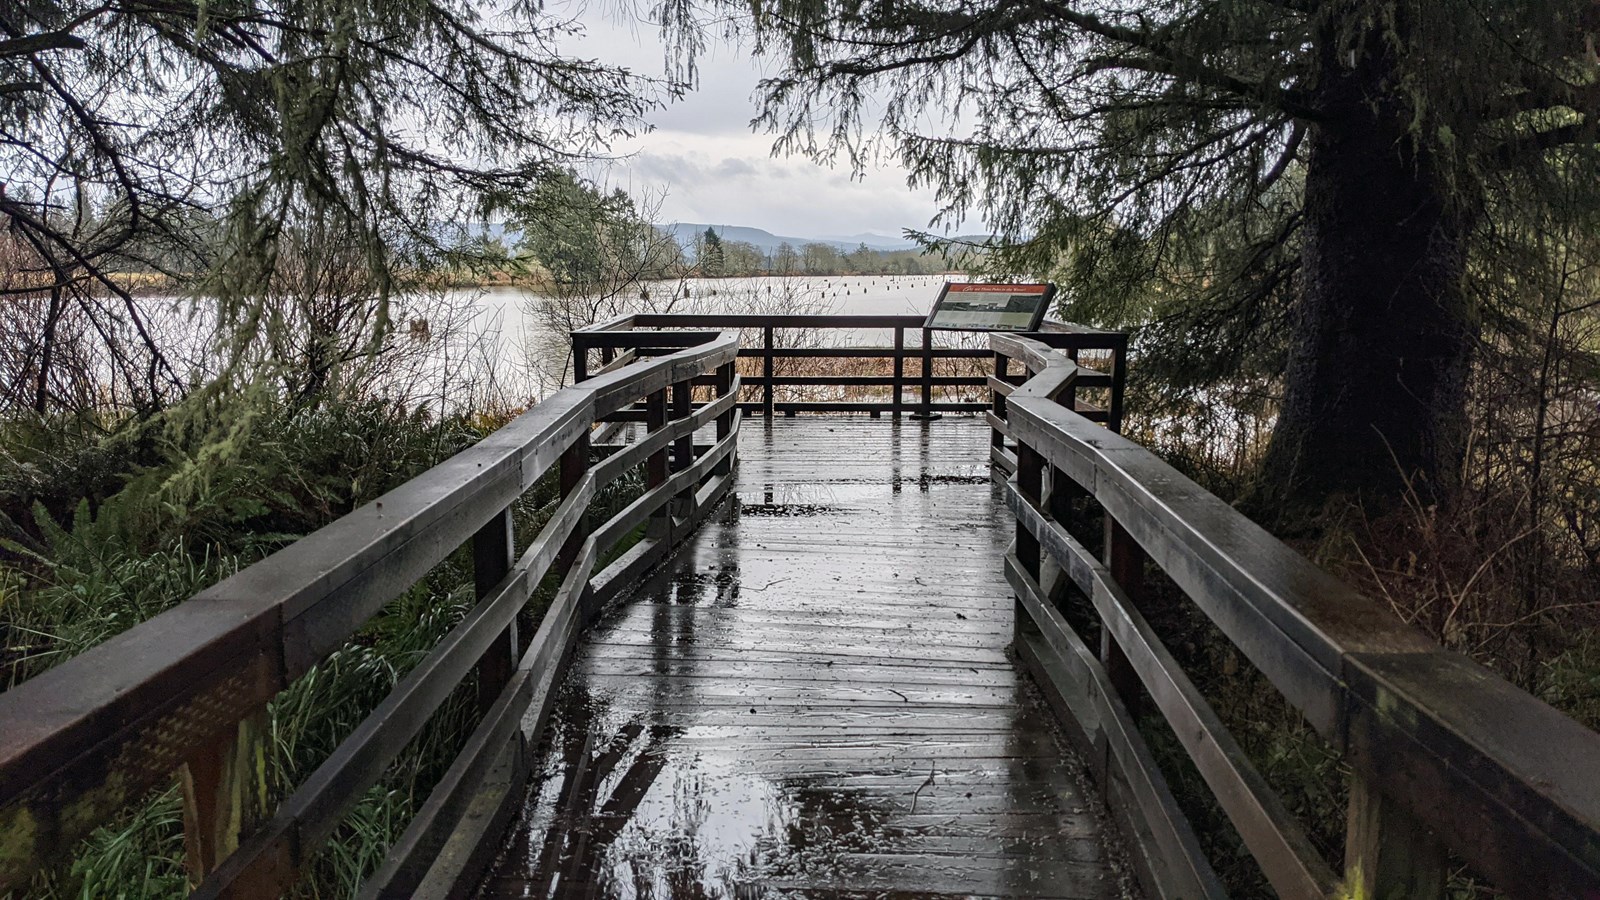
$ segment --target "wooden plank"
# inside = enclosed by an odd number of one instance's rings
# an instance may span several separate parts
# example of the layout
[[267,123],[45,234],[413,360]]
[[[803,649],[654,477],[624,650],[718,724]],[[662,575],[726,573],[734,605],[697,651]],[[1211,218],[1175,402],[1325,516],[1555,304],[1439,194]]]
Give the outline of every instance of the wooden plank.
[[1311,899],[1331,896],[1339,881],[1288,811],[1157,636],[1118,579],[1057,523],[1046,520],[1036,508],[1025,507],[1019,494],[1011,508],[1024,510],[1023,521],[1094,605],[1108,634],[1113,635],[1133,673],[1138,677],[1180,741],[1279,896]]
[[[1386,797],[1366,777],[1356,774],[1351,777],[1346,850],[1346,879],[1341,889],[1350,897],[1403,897],[1409,900],[1436,900],[1444,896],[1450,866],[1447,852],[1436,835],[1409,813],[1405,806]],[[1542,896],[1558,896],[1553,891]]]
[[[856,401],[775,401],[773,407],[775,412],[784,414],[803,413],[816,413],[832,415],[851,413],[892,412],[894,408],[892,402]],[[940,402],[932,403],[933,412],[970,413],[986,411],[989,404],[980,402]],[[760,403],[740,403],[741,409],[751,412],[761,412]]]
[[1104,755],[1098,764],[1103,788],[1111,797],[1113,785],[1126,785],[1129,802],[1109,804],[1123,822],[1124,832],[1134,838],[1135,857],[1146,890],[1155,896],[1224,898],[1228,896],[1203,853],[1189,823],[1173,797],[1161,771],[1099,662],[1055,609],[1044,600],[1037,585],[1012,556],[1007,561],[1007,574],[1035,630],[1019,633],[1017,649],[1051,697],[1058,699],[1062,716],[1082,729],[1087,744]]
[[[862,359],[921,358],[925,355],[920,347],[904,348],[898,351],[891,347],[809,347],[781,348],[771,350],[772,358],[815,359]],[[981,359],[989,357],[991,351],[975,348],[934,347],[927,352],[935,359]],[[739,356],[748,358],[761,357],[767,355],[763,348],[748,348],[740,351]]]
[[182,794],[185,861],[191,889],[201,883],[226,857],[237,849],[241,837],[249,833],[266,807],[267,775],[265,768],[266,709],[242,719],[233,729],[225,729],[211,745],[204,747],[185,763],[179,777]]
[[[539,769],[555,774],[529,802],[528,814],[486,893],[554,890],[613,894],[633,889],[606,873],[630,872],[660,892],[691,892],[685,883],[669,888],[657,847],[680,847],[703,858],[747,859],[752,884],[830,884],[807,860],[850,859],[850,879],[927,896],[939,885],[992,889],[1009,877],[1017,896],[1045,895],[1081,881],[1090,896],[1119,896],[1116,856],[1096,799],[1082,794],[1077,775],[1082,763],[1061,743],[1008,656],[1011,593],[996,565],[1002,516],[983,468],[989,433],[980,419],[953,419],[889,437],[891,425],[844,419],[782,420],[746,433],[737,474],[740,497],[753,499],[742,513],[718,518],[589,633],[577,656],[556,721],[582,739],[554,741]],[[894,475],[927,455],[953,453],[977,476],[907,487]],[[784,515],[787,502],[829,493],[826,512]],[[715,826],[698,819],[697,809],[715,810]]]
[[683,348],[707,343],[721,337],[718,331],[688,331],[678,332],[617,330],[601,332],[585,332],[580,342],[586,348],[608,347],[618,349]]
[[676,328],[680,327],[729,329],[734,328],[818,329],[835,328],[857,330],[920,327],[926,317],[918,315],[789,314],[639,314],[633,318],[635,328]]
[[[491,596],[510,573],[515,563],[515,527],[512,510],[508,507],[492,518],[473,536],[472,545],[475,596],[480,602]],[[510,679],[519,653],[517,625],[514,616],[503,631],[485,651],[475,668],[480,712],[489,710]],[[586,457],[588,434],[581,433],[573,446],[581,445]],[[572,454],[570,449],[562,456],[564,483],[567,459]]]

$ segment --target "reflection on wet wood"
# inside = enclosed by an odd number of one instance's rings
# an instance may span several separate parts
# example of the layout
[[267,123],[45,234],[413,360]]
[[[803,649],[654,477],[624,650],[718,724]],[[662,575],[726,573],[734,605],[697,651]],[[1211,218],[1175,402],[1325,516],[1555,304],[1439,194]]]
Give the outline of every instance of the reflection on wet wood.
[[747,426],[742,436],[738,507],[709,525],[678,558],[591,633],[573,667],[521,826],[483,892],[484,897],[634,897],[691,898],[1003,896],[1094,898],[1125,896],[1132,888],[1105,844],[1107,826],[1091,794],[1080,787],[1081,766],[1050,728],[1049,719],[1008,655],[1014,601],[999,564],[1007,539],[1000,499],[987,479],[988,432],[980,420],[945,419],[927,426],[867,420],[792,419]]

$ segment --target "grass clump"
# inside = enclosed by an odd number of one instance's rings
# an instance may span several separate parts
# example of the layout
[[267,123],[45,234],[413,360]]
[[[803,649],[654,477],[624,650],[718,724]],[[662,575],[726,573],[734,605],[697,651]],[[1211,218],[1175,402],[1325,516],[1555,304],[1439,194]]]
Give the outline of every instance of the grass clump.
[[[366,399],[300,408],[257,401],[230,414],[250,426],[231,447],[210,443],[213,435],[145,423],[18,423],[0,435],[9,457],[0,478],[0,689],[8,689],[171,607],[465,448],[505,421],[505,416],[438,415]],[[474,602],[470,557],[458,551],[377,614],[342,646],[274,700],[267,711],[269,810],[307,777],[450,628],[459,622]],[[378,783],[354,807],[295,893],[305,897],[348,896],[380,860],[475,724],[468,701],[475,687],[469,679]],[[36,877],[25,897],[165,897],[187,891],[177,773],[172,784],[85,838],[68,864]],[[555,492],[553,484],[540,484],[518,505],[519,519],[539,518]]]

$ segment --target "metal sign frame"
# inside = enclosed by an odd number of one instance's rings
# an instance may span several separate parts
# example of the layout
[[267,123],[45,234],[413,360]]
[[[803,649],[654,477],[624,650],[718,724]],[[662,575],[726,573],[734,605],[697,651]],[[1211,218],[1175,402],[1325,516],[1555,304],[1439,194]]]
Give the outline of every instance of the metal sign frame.
[[[984,283],[946,282],[924,323],[924,329],[951,331],[994,331],[1024,333],[1038,331],[1056,293],[1055,283]],[[1016,318],[1024,314],[1029,316],[1025,323]],[[1010,321],[1002,321],[1001,316],[1010,317]]]

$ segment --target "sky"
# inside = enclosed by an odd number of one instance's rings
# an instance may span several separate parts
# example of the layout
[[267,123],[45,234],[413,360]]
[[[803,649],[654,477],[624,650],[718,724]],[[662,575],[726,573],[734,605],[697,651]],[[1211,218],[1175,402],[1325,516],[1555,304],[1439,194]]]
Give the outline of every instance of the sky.
[[[865,233],[898,236],[904,228],[925,229],[938,209],[932,191],[908,189],[905,170],[889,160],[859,175],[853,175],[847,162],[825,167],[802,156],[773,157],[773,135],[753,132],[749,124],[759,111],[754,94],[765,64],[744,49],[724,43],[710,45],[699,63],[699,87],[688,96],[648,115],[655,130],[614,148],[626,157],[608,165],[597,177],[638,197],[655,198],[660,221],[751,226],[781,235],[810,238],[847,236]],[[581,22],[586,33],[570,47],[575,52],[658,78],[665,73],[665,57],[656,25],[590,4],[566,11]],[[960,230],[977,231],[977,222],[968,222]]]

